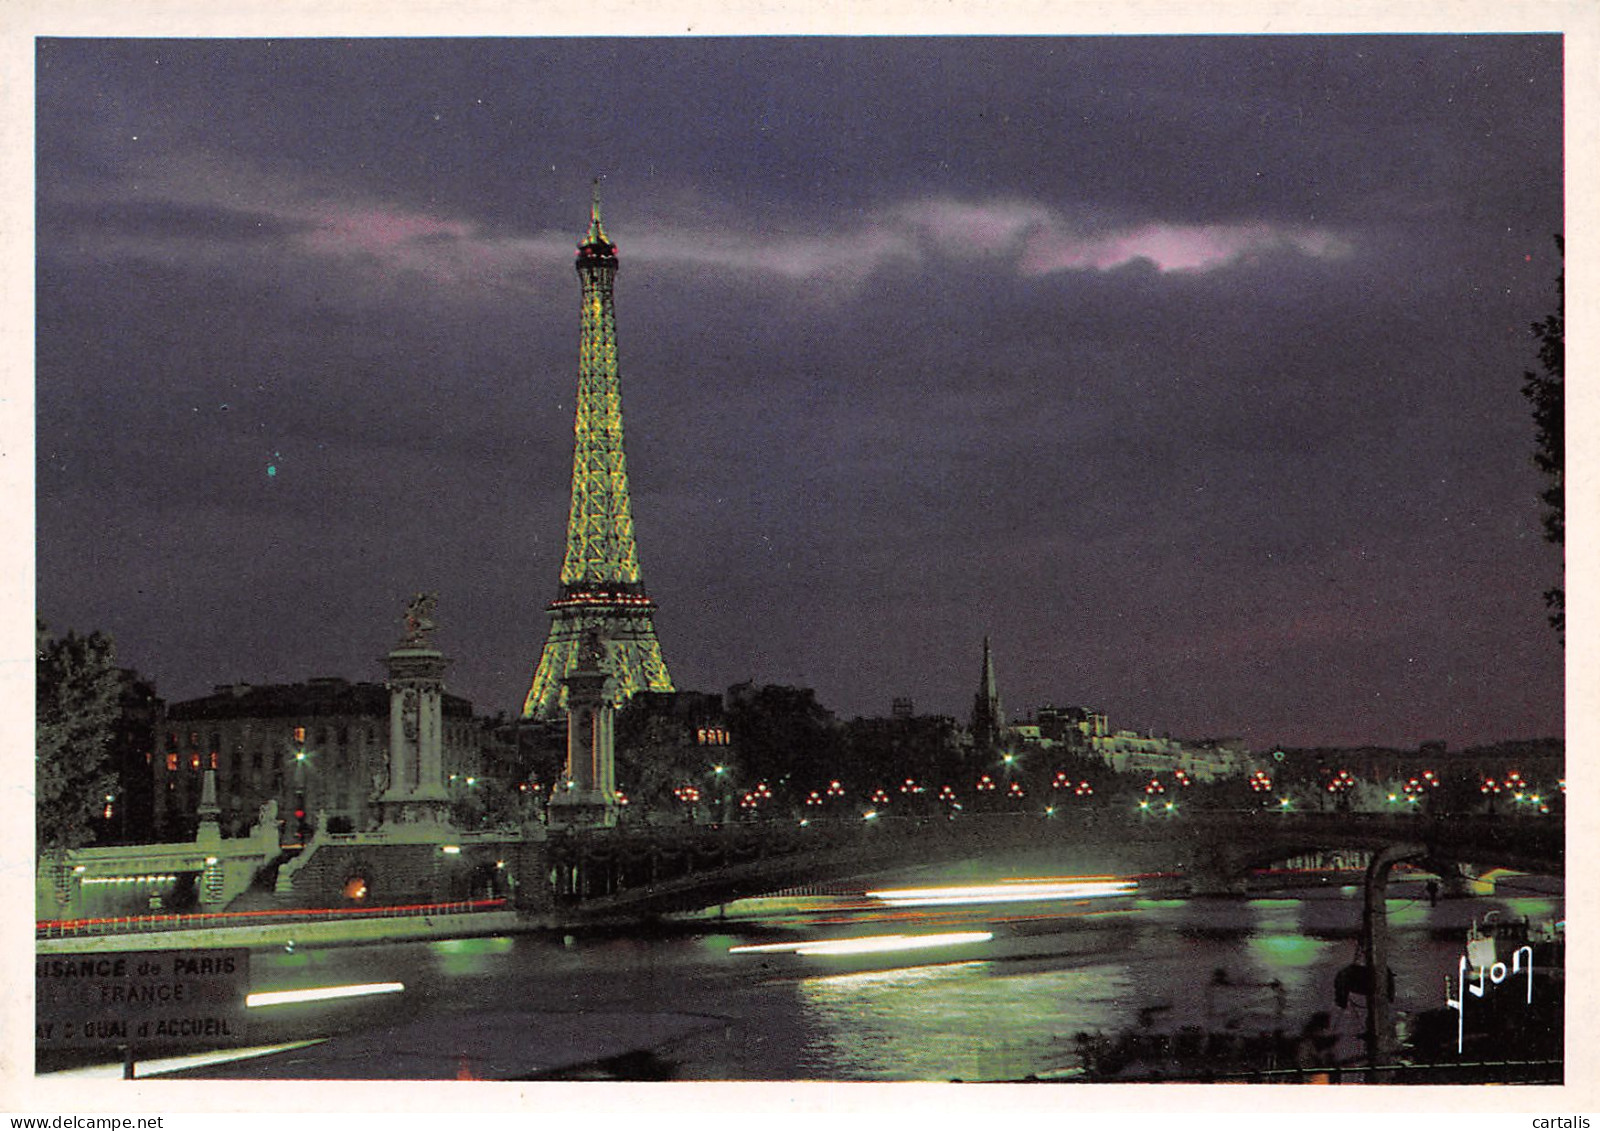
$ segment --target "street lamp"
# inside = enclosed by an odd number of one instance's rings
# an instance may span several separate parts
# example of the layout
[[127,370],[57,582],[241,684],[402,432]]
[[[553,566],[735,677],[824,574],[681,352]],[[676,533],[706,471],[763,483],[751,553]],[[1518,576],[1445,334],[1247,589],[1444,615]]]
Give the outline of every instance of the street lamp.
[[1334,796],[1337,808],[1341,810],[1347,810],[1349,806],[1349,793],[1356,786],[1356,781],[1349,771],[1341,769],[1331,778],[1326,787],[1326,792]]
[[731,798],[728,792],[727,767],[722,764],[717,764],[712,767],[713,787],[716,795],[714,803],[719,807],[722,822],[726,824],[728,820],[728,809]]
[[302,745],[295,750],[294,757],[295,802],[294,809],[297,837],[303,845],[306,841],[311,830],[307,819],[306,770],[309,759],[309,753]]

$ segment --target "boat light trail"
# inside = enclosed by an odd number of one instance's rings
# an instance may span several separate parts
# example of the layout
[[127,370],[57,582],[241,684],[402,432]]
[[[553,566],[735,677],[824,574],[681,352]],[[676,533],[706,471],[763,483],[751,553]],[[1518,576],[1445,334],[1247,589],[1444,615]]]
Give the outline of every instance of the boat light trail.
[[945,906],[963,904],[999,903],[1100,898],[1133,894],[1138,889],[1134,881],[1085,877],[1044,880],[1021,880],[989,885],[894,889],[866,892],[868,896],[892,906]]
[[[327,1038],[315,1038],[274,1045],[227,1049],[167,1058],[141,1060],[137,1062],[137,1077],[141,1078],[205,1066],[255,1058],[298,1049],[322,1043]],[[125,1065],[119,1061],[39,1074],[54,1079],[81,1078],[124,1079]]]
[[976,931],[918,935],[899,934],[797,943],[757,944],[731,947],[728,953],[793,953],[803,955],[844,955],[919,950],[964,945],[988,941],[993,938],[992,932]]
[[304,989],[260,992],[247,995],[245,1003],[248,1008],[392,993],[403,991],[404,985],[399,982],[385,982],[308,988]]

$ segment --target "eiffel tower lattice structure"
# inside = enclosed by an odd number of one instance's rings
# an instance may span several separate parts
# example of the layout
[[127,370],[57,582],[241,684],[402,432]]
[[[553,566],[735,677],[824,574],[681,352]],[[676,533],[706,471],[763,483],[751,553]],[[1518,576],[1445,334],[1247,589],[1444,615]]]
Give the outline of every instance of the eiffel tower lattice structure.
[[617,246],[607,238],[601,221],[598,185],[596,181],[588,231],[577,249],[576,267],[583,291],[570,518],[559,595],[550,605],[551,628],[523,707],[523,718],[553,720],[563,717],[566,693],[565,679],[579,664],[584,640],[593,630],[605,644],[605,668],[616,706],[638,691],[672,692],[673,687],[653,625],[655,605],[643,586],[634,531],[624,450],[621,396],[612,287],[618,268]]

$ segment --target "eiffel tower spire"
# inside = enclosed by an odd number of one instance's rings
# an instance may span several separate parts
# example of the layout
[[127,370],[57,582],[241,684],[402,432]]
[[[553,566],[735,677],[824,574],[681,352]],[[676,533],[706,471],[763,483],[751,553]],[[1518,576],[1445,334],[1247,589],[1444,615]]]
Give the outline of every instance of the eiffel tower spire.
[[597,631],[606,651],[604,667],[613,680],[618,705],[637,691],[673,691],[653,626],[654,602],[648,597],[641,579],[624,454],[621,398],[612,286],[618,267],[617,246],[606,236],[600,214],[599,183],[596,179],[588,231],[577,249],[576,268],[583,288],[571,505],[559,597],[549,605],[552,626],[522,711],[525,718],[557,719],[565,704],[565,679],[577,666],[585,636]]

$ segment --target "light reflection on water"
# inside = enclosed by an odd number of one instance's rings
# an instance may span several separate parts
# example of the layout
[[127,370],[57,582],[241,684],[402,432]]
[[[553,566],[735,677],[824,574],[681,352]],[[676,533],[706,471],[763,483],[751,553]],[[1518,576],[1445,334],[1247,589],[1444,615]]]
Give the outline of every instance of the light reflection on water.
[[[1361,1052],[1366,1010],[1358,999],[1341,1011],[1334,1002],[1333,979],[1343,966],[1359,960],[1360,889],[1347,885],[1251,900],[1138,898],[1124,901],[1128,914],[1093,925],[1062,916],[1049,928],[1035,921],[1026,940],[996,938],[994,954],[975,961],[844,974],[811,973],[799,980],[799,1008],[811,1037],[800,1075],[838,1079],[1014,1079],[1076,1062],[1077,1034],[1121,1032],[1144,1026],[1170,1033],[1188,1025],[1212,1031],[1297,1033],[1319,1023],[1338,1038],[1337,1055],[1354,1060]],[[1495,906],[1504,914],[1541,920],[1560,914],[1560,896],[1504,897],[1431,904],[1419,886],[1396,888],[1388,904],[1399,1015],[1404,1019],[1443,1004],[1442,973],[1453,970],[1467,923]],[[738,1075],[731,1065],[708,1076]]]
[[1125,973],[1107,965],[1068,969],[1007,969],[1007,964],[972,962],[806,978],[800,985],[802,1003],[819,1034],[811,1051],[816,1072],[821,1077],[839,1079],[974,1080],[1017,1077],[1070,1054],[1073,1034],[1083,1028],[1107,1028],[1116,1022],[1129,989]]
[[1337,962],[1338,956],[1348,950],[1348,945],[1307,934],[1307,908],[1304,903],[1286,900],[1252,900],[1249,905],[1254,921],[1245,940],[1244,959],[1255,979],[1264,981],[1277,980],[1284,984],[1287,999],[1297,1001],[1311,999],[1317,974],[1321,967]]
[[490,973],[495,967],[497,958],[511,952],[514,942],[509,936],[438,940],[432,944],[440,969],[448,976],[466,976]]
[[[704,1033],[659,1051],[681,1079],[975,1080],[1010,1079],[1075,1063],[1077,1033],[1119,1033],[1144,1024],[1170,1032],[1184,1025],[1227,1025],[1234,1010],[1249,1024],[1276,1024],[1273,980],[1283,987],[1283,1028],[1296,1033],[1318,1012],[1327,1013],[1345,1056],[1357,1056],[1365,1014],[1358,1001],[1339,1011],[1332,996],[1333,975],[1357,957],[1361,904],[1360,890],[1329,886],[1282,898],[1188,900],[1139,897],[1095,901],[1096,907],[1011,905],[990,910],[906,909],[887,922],[869,908],[856,915],[793,905],[765,917],[628,936],[526,936],[253,954],[253,990],[389,979],[406,982],[405,1007],[414,1011],[676,1012],[715,1019]],[[1506,882],[1497,896],[1429,903],[1417,885],[1393,887],[1388,907],[1400,1014],[1443,1006],[1443,975],[1454,973],[1467,924],[1489,911],[1542,921],[1561,914],[1561,896],[1528,894]],[[735,946],[875,934],[990,929],[996,937],[976,950],[855,958],[766,953],[729,954]],[[1214,985],[1220,969],[1228,988]]]

